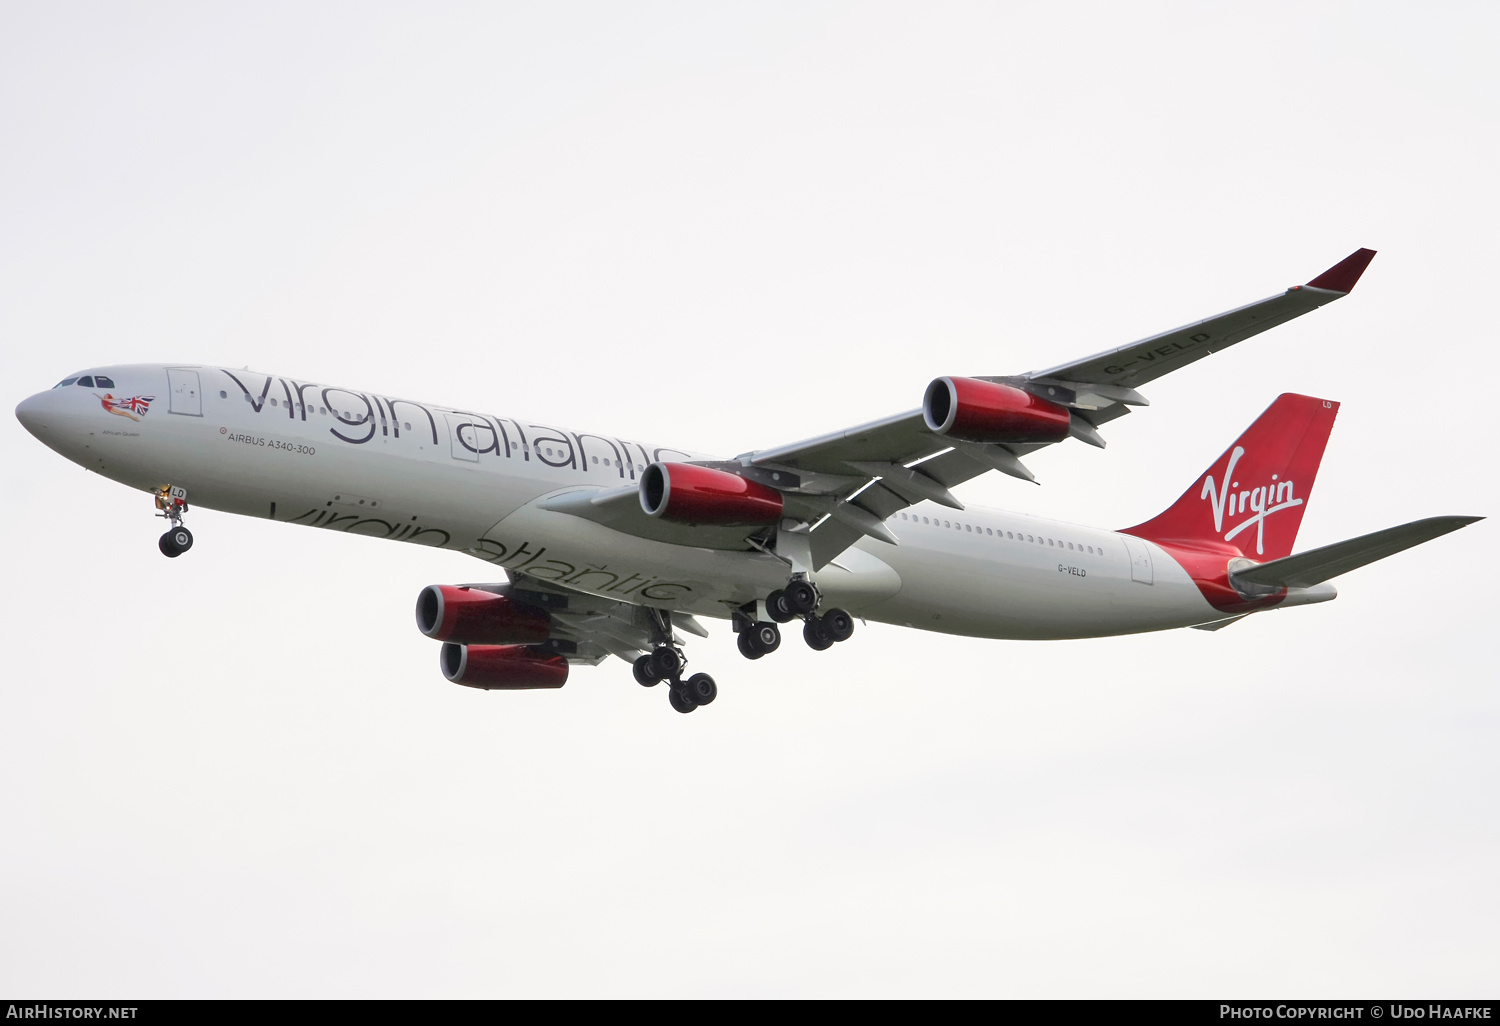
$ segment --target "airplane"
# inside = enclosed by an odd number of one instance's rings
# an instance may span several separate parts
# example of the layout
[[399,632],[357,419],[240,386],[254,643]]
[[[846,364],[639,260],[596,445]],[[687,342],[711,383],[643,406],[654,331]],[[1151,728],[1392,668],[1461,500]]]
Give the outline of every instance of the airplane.
[[1103,448],[1102,426],[1146,403],[1138,387],[1349,294],[1375,254],[1362,248],[1310,281],[1246,306],[1048,370],[1008,376],[943,376],[928,383],[919,408],[826,435],[727,458],[247,370],[187,364],[124,365],[86,369],[19,403],[16,417],[40,441],[84,468],[150,494],[168,526],[158,548],[174,559],[192,548],[187,503],[258,518],[463,551],[506,571],[503,582],[426,586],[416,600],[417,627],[439,645],[439,669],[450,682],[486,691],[562,687],[572,666],[623,658],[643,687],[667,681],[671,708],[687,714],[716,700],[718,685],[708,673],[687,673],[683,634],[709,636],[699,617],[731,621],[741,655],[758,660],[779,648],[782,625],[801,620],[804,642],[817,651],[851,639],[856,619],[996,639],[1077,639],[1188,627],[1218,631],[1253,613],[1332,600],[1331,578],[1475,522],[1479,517],[1437,516],[1295,554],[1292,548],[1339,405],[1331,400],[1282,394],[1163,514],[1115,532],[963,504],[951,489],[990,471],[1033,482],[1023,456],[1069,439]]

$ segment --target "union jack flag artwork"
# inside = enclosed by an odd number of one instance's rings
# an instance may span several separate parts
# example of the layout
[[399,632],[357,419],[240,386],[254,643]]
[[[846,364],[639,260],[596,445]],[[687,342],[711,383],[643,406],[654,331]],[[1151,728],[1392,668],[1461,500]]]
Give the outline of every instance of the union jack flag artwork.
[[135,396],[117,399],[107,392],[103,397],[97,396],[100,400],[104,410],[110,413],[126,417],[133,420],[139,420],[148,410],[150,405],[154,400],[155,396]]

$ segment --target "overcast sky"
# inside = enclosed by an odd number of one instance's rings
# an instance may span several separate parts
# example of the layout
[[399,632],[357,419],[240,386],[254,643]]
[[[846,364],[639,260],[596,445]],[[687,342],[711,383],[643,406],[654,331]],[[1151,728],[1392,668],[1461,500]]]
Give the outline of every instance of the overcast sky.
[[[1015,373],[1056,364],[1281,291],[1366,245],[1380,252],[1351,297],[1150,385],[1151,407],[1107,427],[1107,452],[1069,442],[1030,459],[1042,488],[995,475],[962,486],[961,499],[1111,528],[1143,521],[1171,502],[1280,391],[1342,401],[1299,549],[1436,514],[1495,514],[1497,7],[1493,4],[384,4],[9,3],[0,4],[0,342],[5,406],[96,363],[176,361],[240,366],[734,455],[914,408],[933,375]],[[164,561],[149,498],[72,466],[6,419],[0,443],[9,482],[0,739],[0,992],[40,996],[1493,996],[1500,981],[1500,708],[1493,652],[1497,537],[1491,520],[1341,578],[1336,603],[1258,615],[1230,628],[1079,642],[984,642],[872,625],[826,654],[796,643],[751,664],[722,623],[688,655],[720,681],[719,702],[684,718],[617,661],[578,671],[561,692],[481,693],[446,683],[411,614],[420,587],[493,576],[470,557],[194,510],[192,554]]]

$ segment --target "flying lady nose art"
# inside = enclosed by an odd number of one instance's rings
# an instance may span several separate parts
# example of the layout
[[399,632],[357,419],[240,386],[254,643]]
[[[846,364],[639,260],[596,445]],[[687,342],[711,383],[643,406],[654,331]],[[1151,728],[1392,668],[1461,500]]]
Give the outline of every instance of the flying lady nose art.
[[116,399],[109,392],[102,396],[94,393],[96,398],[100,399],[102,407],[106,412],[138,421],[148,412],[151,403],[155,400],[155,396],[136,396]]

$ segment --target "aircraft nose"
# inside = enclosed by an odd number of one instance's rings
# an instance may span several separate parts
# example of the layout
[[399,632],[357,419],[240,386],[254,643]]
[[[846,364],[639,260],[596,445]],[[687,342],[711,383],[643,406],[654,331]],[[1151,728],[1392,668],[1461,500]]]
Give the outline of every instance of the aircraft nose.
[[29,432],[40,439],[45,440],[45,434],[50,426],[48,392],[42,392],[24,399],[15,409],[16,417]]

